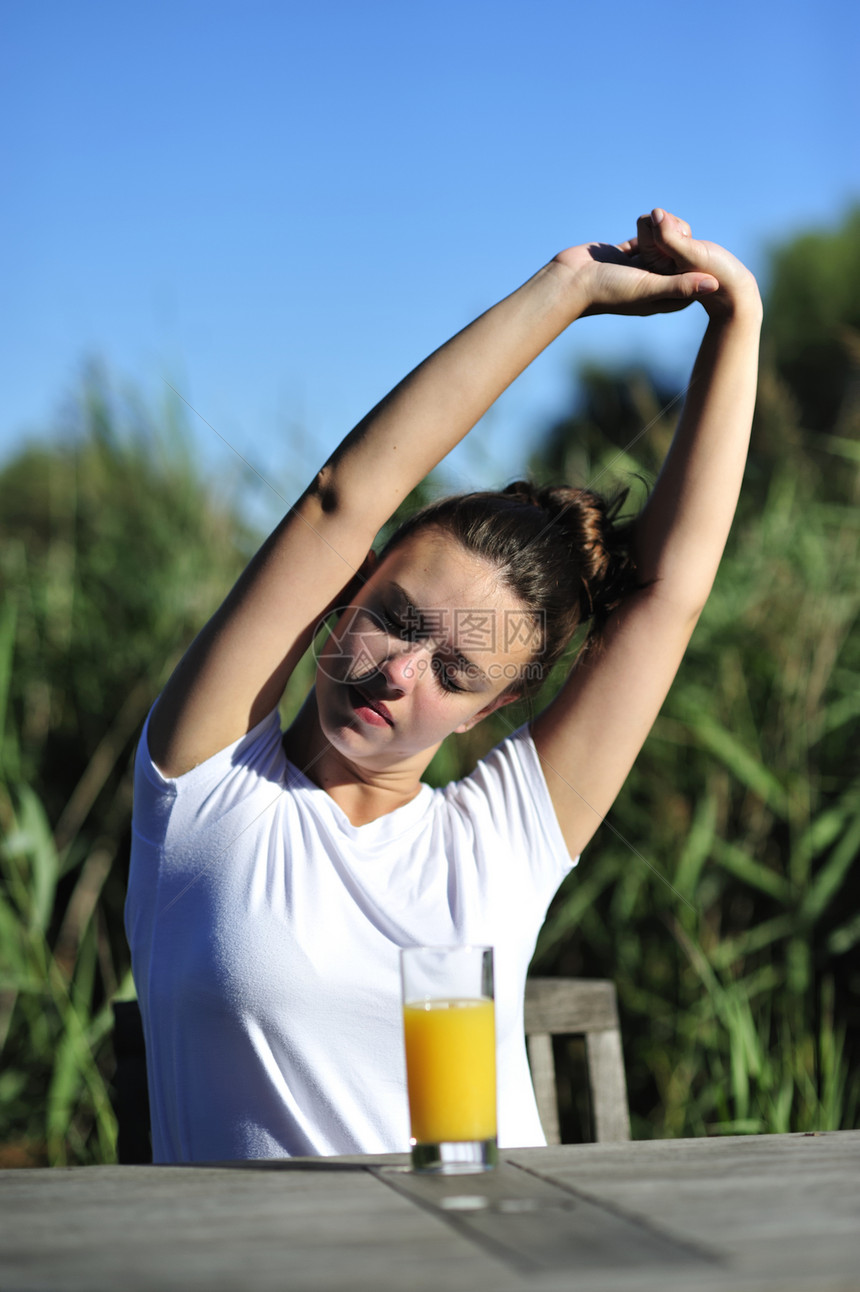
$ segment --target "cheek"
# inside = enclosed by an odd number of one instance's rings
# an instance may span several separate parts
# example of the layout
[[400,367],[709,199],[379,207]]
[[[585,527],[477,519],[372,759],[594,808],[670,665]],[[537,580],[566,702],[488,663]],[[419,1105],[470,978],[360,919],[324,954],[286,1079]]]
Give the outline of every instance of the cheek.
[[342,643],[334,631],[329,636],[320,648],[315,650],[316,668],[318,676],[339,680],[345,673],[345,658]]
[[337,677],[353,674],[357,675],[364,672],[378,660],[384,650],[383,636],[366,615],[354,613],[340,619],[317,656],[318,664]]
[[433,693],[422,699],[416,709],[416,719],[421,720],[428,728],[433,727],[435,734],[445,735],[455,732],[474,723],[476,714],[483,707],[480,702],[442,693]]

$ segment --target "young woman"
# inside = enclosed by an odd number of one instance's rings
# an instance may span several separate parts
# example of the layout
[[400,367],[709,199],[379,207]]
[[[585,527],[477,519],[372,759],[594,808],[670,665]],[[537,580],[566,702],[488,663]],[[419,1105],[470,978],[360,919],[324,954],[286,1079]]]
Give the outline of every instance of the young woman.
[[[405,1150],[409,1139],[398,981],[398,950],[416,944],[488,943],[496,948],[500,1143],[542,1143],[521,1033],[525,973],[549,900],[608,810],[658,713],[712,584],[736,506],[753,412],[761,306],[754,278],[732,255],[713,243],[694,240],[686,223],[659,209],[639,220],[637,237],[619,246],[589,244],[568,249],[423,362],[353,430],[263,546],[180,663],[150,715],[139,747],[127,925],[146,1036],[156,1162]],[[611,507],[586,491],[511,486],[506,492],[444,501],[407,523],[378,558],[367,554],[379,530],[405,496],[469,430],[513,379],[573,320],[588,313],[657,313],[698,300],[709,318],[676,436],[652,496],[628,533],[614,530]],[[440,742],[536,686],[582,618],[600,628],[600,647],[585,653],[548,709],[497,747],[468,778],[433,792],[420,779]],[[282,735],[276,710],[288,679],[326,613],[348,603],[320,657],[315,686],[294,724]]]

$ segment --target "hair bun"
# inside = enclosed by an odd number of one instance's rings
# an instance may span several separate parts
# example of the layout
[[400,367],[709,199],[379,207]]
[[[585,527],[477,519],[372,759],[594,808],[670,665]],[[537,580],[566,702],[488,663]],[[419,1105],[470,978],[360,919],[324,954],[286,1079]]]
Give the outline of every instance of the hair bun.
[[588,489],[568,486],[536,486],[526,480],[517,480],[507,487],[505,493],[542,510],[552,525],[558,527],[569,542],[580,572],[580,611],[583,619],[591,619],[593,628],[598,634],[608,616],[638,584],[629,544],[629,526],[617,524],[617,518],[627,498],[626,489],[610,500]]

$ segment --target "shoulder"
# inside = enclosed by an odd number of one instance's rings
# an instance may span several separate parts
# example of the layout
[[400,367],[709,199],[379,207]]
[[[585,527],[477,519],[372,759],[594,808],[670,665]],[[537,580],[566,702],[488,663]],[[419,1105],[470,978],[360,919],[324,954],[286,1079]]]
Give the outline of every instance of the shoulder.
[[525,724],[494,747],[477,765],[471,774],[447,786],[443,792],[449,807],[479,818],[482,830],[510,839],[515,846],[532,852],[540,851],[559,860],[562,867],[570,868],[575,862],[568,854],[554,810],[529,724]]
[[454,799],[474,793],[495,794],[505,787],[520,783],[527,785],[542,778],[542,772],[529,725],[525,724],[493,747],[477,764],[472,772],[459,780],[449,783],[444,792],[447,797]]
[[142,731],[135,758],[135,816],[149,805],[199,802],[210,799],[221,786],[227,794],[232,786],[244,793],[256,782],[283,782],[286,761],[281,742],[281,731],[278,711],[274,710],[241,737],[181,775],[172,777],[165,775],[153,760],[148,737],[151,711]]
[[262,847],[267,829],[271,829],[277,813],[270,811],[284,800],[284,757],[281,747],[278,715],[275,711],[244,736],[183,775],[172,778],[165,776],[152,760],[145,724],[136,753],[127,914],[151,905],[157,885],[168,875],[176,882],[207,870],[207,863],[229,848],[231,858],[235,858],[235,844]]

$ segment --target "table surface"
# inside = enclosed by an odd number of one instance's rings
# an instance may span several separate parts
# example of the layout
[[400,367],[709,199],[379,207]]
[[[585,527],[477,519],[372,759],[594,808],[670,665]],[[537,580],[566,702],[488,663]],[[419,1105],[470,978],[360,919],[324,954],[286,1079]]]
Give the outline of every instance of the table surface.
[[819,1134],[595,1144],[504,1151],[496,1172],[460,1177],[415,1176],[402,1156],[231,1163],[188,1167],[120,1166],[0,1172],[0,1287],[5,1292],[183,1289],[319,1292],[455,1289],[459,1292],[574,1289],[578,1292],[767,1292],[860,1290],[860,1130]]

